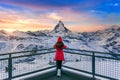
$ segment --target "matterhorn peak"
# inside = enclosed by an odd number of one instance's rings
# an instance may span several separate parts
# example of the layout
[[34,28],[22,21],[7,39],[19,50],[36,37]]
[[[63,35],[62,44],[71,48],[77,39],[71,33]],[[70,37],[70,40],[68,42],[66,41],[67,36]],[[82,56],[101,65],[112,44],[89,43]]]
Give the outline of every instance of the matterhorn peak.
[[70,30],[65,27],[62,21],[58,21],[60,22],[57,24],[52,32],[57,32],[55,33],[62,32],[72,32]]

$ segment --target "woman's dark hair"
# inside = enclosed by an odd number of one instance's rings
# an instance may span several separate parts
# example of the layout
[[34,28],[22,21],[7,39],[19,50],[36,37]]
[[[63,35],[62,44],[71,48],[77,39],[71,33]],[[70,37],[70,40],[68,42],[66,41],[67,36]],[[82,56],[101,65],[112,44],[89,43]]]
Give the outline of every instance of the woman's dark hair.
[[55,45],[57,49],[63,49],[64,43],[62,42],[57,42]]

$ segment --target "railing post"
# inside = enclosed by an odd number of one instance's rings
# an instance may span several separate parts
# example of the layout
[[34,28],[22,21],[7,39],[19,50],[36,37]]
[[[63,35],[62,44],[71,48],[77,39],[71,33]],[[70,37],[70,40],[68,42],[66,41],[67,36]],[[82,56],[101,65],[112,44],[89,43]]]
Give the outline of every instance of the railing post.
[[12,59],[11,54],[9,54],[8,65],[8,76],[9,80],[13,79],[12,78]]
[[93,80],[95,77],[95,54],[96,53],[92,52],[92,70]]

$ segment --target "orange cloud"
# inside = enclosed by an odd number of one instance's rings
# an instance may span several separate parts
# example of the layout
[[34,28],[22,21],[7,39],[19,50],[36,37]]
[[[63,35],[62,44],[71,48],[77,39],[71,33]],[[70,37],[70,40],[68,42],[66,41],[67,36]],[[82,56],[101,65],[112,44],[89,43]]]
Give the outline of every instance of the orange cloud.
[[[1,12],[0,13],[0,29],[3,29],[9,31],[15,31],[16,30],[25,31],[32,30],[30,31],[40,30],[47,29],[51,29],[51,23],[47,23],[49,22],[45,20],[47,19],[42,18],[41,20],[41,18],[36,16],[37,17],[32,17],[35,15],[33,14],[32,13],[33,16],[29,17],[25,15],[27,14],[21,14],[16,11],[11,10],[3,8],[2,9],[3,10],[5,11]],[[0,9],[1,10],[1,6]]]
[[103,30],[108,27],[104,26],[94,25],[77,25],[75,26],[71,26],[69,27],[70,29],[71,30],[79,32],[91,32],[99,30]]
[[4,21],[0,20],[0,23],[4,23]]
[[[35,13],[31,14],[29,11],[24,12],[24,14],[21,13],[16,11],[2,8],[3,12],[0,12],[0,29],[3,29],[11,31],[14,30],[12,31],[16,30],[25,31],[31,30],[32,31],[39,30],[43,30],[47,29],[52,30],[54,27],[58,22],[58,20],[62,20],[65,24],[65,26],[71,30],[82,32],[87,31],[94,31],[99,30],[105,27],[99,27],[99,19],[95,16],[91,14],[87,13],[80,13],[79,11],[79,13],[71,11],[70,9],[66,8],[63,10],[50,12],[42,14],[40,13],[39,15]],[[0,9],[1,11],[1,6]]]

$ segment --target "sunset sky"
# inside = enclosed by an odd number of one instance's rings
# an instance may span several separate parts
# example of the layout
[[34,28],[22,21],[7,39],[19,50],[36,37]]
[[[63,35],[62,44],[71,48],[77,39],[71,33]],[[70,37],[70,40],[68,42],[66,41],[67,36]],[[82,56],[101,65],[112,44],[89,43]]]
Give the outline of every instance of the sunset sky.
[[100,30],[106,28],[111,25],[120,25],[120,0],[0,0],[0,28],[1,30],[12,31],[18,30],[21,31],[25,31],[32,30],[30,31],[43,30],[52,30],[58,22],[60,20],[62,20],[66,27],[71,30],[79,32],[89,31],[93,31]]

